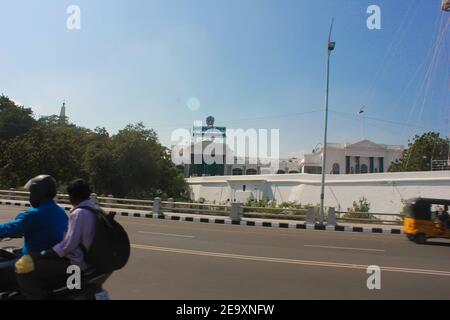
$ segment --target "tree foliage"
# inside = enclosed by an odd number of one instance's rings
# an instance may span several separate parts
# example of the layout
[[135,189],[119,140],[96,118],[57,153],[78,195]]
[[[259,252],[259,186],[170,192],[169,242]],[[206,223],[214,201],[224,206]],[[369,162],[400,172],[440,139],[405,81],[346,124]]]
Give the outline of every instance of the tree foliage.
[[[187,187],[184,179],[171,161],[169,150],[159,143],[156,133],[151,129],[146,128],[142,123],[129,125],[114,135],[110,135],[105,128],[97,128],[93,131],[71,124],[67,120],[63,121],[57,116],[42,117],[36,121],[32,116],[31,110],[18,107],[3,95],[0,99],[0,107],[9,108],[17,113],[22,113],[23,121],[19,127],[27,130],[13,130],[7,125],[1,127],[2,123],[7,123],[12,116],[8,113],[3,119],[4,114],[0,111],[0,131],[2,148],[0,152],[0,187],[7,188],[23,186],[31,177],[44,173],[53,175],[61,186],[65,185],[72,180],[79,177],[89,180],[92,184],[95,192],[99,194],[111,194],[117,197],[139,197],[150,198],[155,196],[180,198],[185,196]],[[30,121],[25,115],[31,116]],[[15,114],[16,119],[21,118]]]
[[1,95],[0,98],[0,141],[8,140],[24,134],[33,127],[37,123],[33,117],[33,111],[29,108],[25,108],[22,106],[18,106],[11,100],[7,96]]
[[407,148],[403,152],[402,157],[394,162],[389,169],[390,172],[417,171],[431,171],[431,160],[445,160],[448,158],[449,150],[449,139],[440,137],[440,134],[435,132],[429,132],[420,136],[416,135],[409,143]]
[[86,131],[73,126],[57,126],[53,127],[41,126],[36,126],[22,136],[13,139],[4,145],[0,167],[0,176],[3,187],[15,187],[23,185],[29,178],[43,173],[52,175],[60,184],[64,184],[76,177],[87,177],[86,173],[83,169],[81,160],[87,141]]

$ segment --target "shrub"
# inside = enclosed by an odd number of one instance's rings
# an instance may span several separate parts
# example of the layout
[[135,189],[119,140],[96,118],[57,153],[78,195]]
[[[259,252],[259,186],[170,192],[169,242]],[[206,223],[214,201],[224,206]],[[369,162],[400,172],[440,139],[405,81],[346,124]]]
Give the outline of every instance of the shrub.
[[348,208],[347,214],[343,217],[348,218],[372,218],[372,215],[369,213],[370,209],[370,204],[365,197],[361,197],[358,201],[359,202],[353,201],[353,203],[352,208]]
[[278,206],[281,208],[287,208],[300,209],[302,208],[301,204],[300,204],[295,201],[292,201],[288,202],[283,202]]

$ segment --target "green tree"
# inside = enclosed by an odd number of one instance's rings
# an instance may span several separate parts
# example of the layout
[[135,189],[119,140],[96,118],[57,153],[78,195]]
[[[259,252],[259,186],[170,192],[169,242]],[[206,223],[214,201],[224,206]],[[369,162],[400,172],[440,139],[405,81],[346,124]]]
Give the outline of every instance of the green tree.
[[119,180],[114,159],[111,140],[109,134],[105,128],[95,128],[95,138],[87,145],[83,160],[85,169],[88,174],[90,182],[93,186],[94,190],[99,194],[110,194],[116,191],[114,188],[115,184],[119,183]]
[[31,109],[16,105],[16,104],[6,96],[2,95],[0,97],[0,141],[4,141],[23,135],[36,125],[36,121],[33,117],[33,113]]
[[408,144],[408,148],[404,150],[401,158],[392,163],[389,169],[390,172],[417,171],[431,171],[431,160],[444,160],[448,158],[450,140],[447,138],[441,138],[439,133],[433,132],[429,132],[420,136],[416,135]]
[[40,125],[33,128],[23,135],[15,138],[5,144],[0,163],[0,180],[3,187],[15,187],[23,185],[29,178],[42,173],[51,174],[61,184],[65,184],[76,177],[86,177],[86,173],[83,169],[81,158],[84,152],[85,147],[89,140],[88,130],[79,128],[75,126],[44,126]]
[[154,131],[145,127],[142,123],[129,125],[110,138],[105,129],[96,129],[96,139],[88,145],[85,158],[85,167],[97,193],[110,194],[120,197],[152,198],[156,196],[181,198],[186,195],[187,186],[185,181],[171,161],[170,154],[167,149],[160,144]]
[[159,157],[157,158],[157,162],[158,182],[160,190],[165,190],[160,195],[164,197],[168,196],[173,197],[177,199],[188,199],[188,189],[187,184],[183,176],[172,162],[170,150],[160,145],[159,152]]
[[49,127],[55,127],[63,125],[75,126],[72,124],[67,123],[63,121],[62,122],[60,116],[56,115],[51,115],[49,116],[43,116],[38,119],[37,122],[39,125]]
[[18,106],[6,96],[0,96],[0,188],[22,187],[30,177],[45,173],[53,175],[62,187],[73,179],[80,177],[89,180],[98,194],[112,194],[117,197],[134,197],[151,198],[155,196],[181,198],[187,198],[187,184],[172,162],[169,150],[160,144],[156,133],[140,123],[127,126],[112,137],[105,128],[97,128],[93,131],[74,125],[56,115],[42,117],[35,121],[31,110]]
[[156,135],[153,130],[146,129],[142,123],[134,125],[129,125],[112,137],[112,153],[114,158],[116,170],[120,180],[114,187],[114,193],[122,196],[129,195],[142,197],[149,196],[155,193],[158,188],[157,173],[157,168],[156,164],[159,148],[157,141]]

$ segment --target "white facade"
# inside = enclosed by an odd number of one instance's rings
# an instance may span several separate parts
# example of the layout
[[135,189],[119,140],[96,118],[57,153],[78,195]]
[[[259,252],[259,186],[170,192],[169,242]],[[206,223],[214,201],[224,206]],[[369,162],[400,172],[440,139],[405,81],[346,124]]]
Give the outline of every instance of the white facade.
[[[249,175],[268,174],[274,171],[269,164],[265,164],[261,161],[257,159],[250,159],[247,157],[237,157],[232,149],[225,144],[211,141],[202,141],[190,145],[176,146],[172,146],[172,153],[179,157],[177,162],[174,161],[180,171],[185,177],[208,176]],[[210,166],[212,161],[216,162],[214,172]],[[205,160],[210,156],[210,161]]]
[[[399,213],[403,206],[402,201],[416,197],[425,197],[450,199],[450,171],[433,171],[428,172],[414,172],[347,175],[326,175],[325,205],[344,211],[351,207],[353,202],[362,197],[366,197],[371,205],[371,213]],[[321,176],[308,174],[293,174],[289,175],[274,175],[207,177],[200,177],[187,179],[191,192],[191,198],[198,201],[202,197],[208,202],[224,203],[231,202],[245,202],[250,199],[260,200],[265,197],[278,203],[290,201],[297,201],[298,203],[315,205],[319,203]]]
[[[394,146],[381,144],[377,144],[368,140],[363,140],[353,144],[339,144],[333,143],[327,144],[327,155],[325,167],[325,174],[343,174],[378,173],[387,172],[391,164],[402,156],[403,150],[403,146]],[[323,148],[316,149],[312,154],[306,154],[303,159],[301,165],[301,173],[320,173],[322,165]]]
[[[315,174],[321,174],[323,148],[318,148],[311,154],[306,154],[301,158],[281,159],[271,164],[263,159],[256,159],[252,161],[247,157],[242,158],[235,155],[233,150],[225,144],[211,141],[204,141],[185,146],[172,146],[172,153],[178,155],[182,154],[186,157],[182,163],[176,163],[183,174],[187,177],[193,176],[230,175],[288,174],[306,173]],[[365,140],[353,144],[347,143],[341,144],[333,143],[327,144],[327,159],[325,173],[330,174],[344,174],[377,173],[387,172],[390,166],[394,161],[402,156],[403,147],[380,144]],[[192,163],[203,164],[203,154],[210,154],[212,150],[217,158],[222,158],[219,165],[220,169],[213,172],[207,168],[194,167]]]

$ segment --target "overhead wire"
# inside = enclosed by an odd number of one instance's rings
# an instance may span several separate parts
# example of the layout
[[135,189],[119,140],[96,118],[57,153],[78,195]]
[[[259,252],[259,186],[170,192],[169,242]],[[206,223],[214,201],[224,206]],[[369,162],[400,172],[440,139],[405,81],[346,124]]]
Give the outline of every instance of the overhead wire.
[[427,85],[425,89],[424,96],[422,101],[422,105],[418,116],[419,120],[421,120],[426,103],[431,90],[430,89],[431,83],[433,82],[439,60],[440,55],[442,48],[441,44],[445,37],[448,32],[449,23],[450,21],[450,17],[446,22],[445,26],[441,28],[439,32],[439,36],[434,51],[430,65],[430,69],[427,80]]
[[[419,7],[416,2],[411,1],[411,3],[405,15],[403,20],[394,34],[383,58],[376,72],[372,78],[371,84],[369,86],[368,91],[366,95],[366,99],[367,104],[372,101],[375,89],[375,85],[386,69],[388,64],[388,60],[390,61],[400,46],[406,33],[406,31],[416,16],[419,9]],[[413,14],[409,14],[414,7],[415,9]],[[396,45],[394,48],[394,43]]]
[[[440,55],[442,49],[441,42],[445,39],[448,29],[450,18],[445,22],[444,15],[442,11],[439,20],[439,26],[437,30],[436,40],[431,48],[433,53],[420,88],[418,92],[418,97],[415,102],[410,111],[407,122],[409,123],[413,112],[415,109],[418,101],[422,98],[422,102],[418,116],[418,120],[421,121],[424,110],[430,93],[431,87],[432,82],[433,82]],[[407,160],[404,164],[403,169],[405,170],[407,169],[412,155],[414,150],[413,149],[409,151]],[[433,147],[433,153],[437,141],[435,139]],[[436,127],[431,130],[435,131]]]

